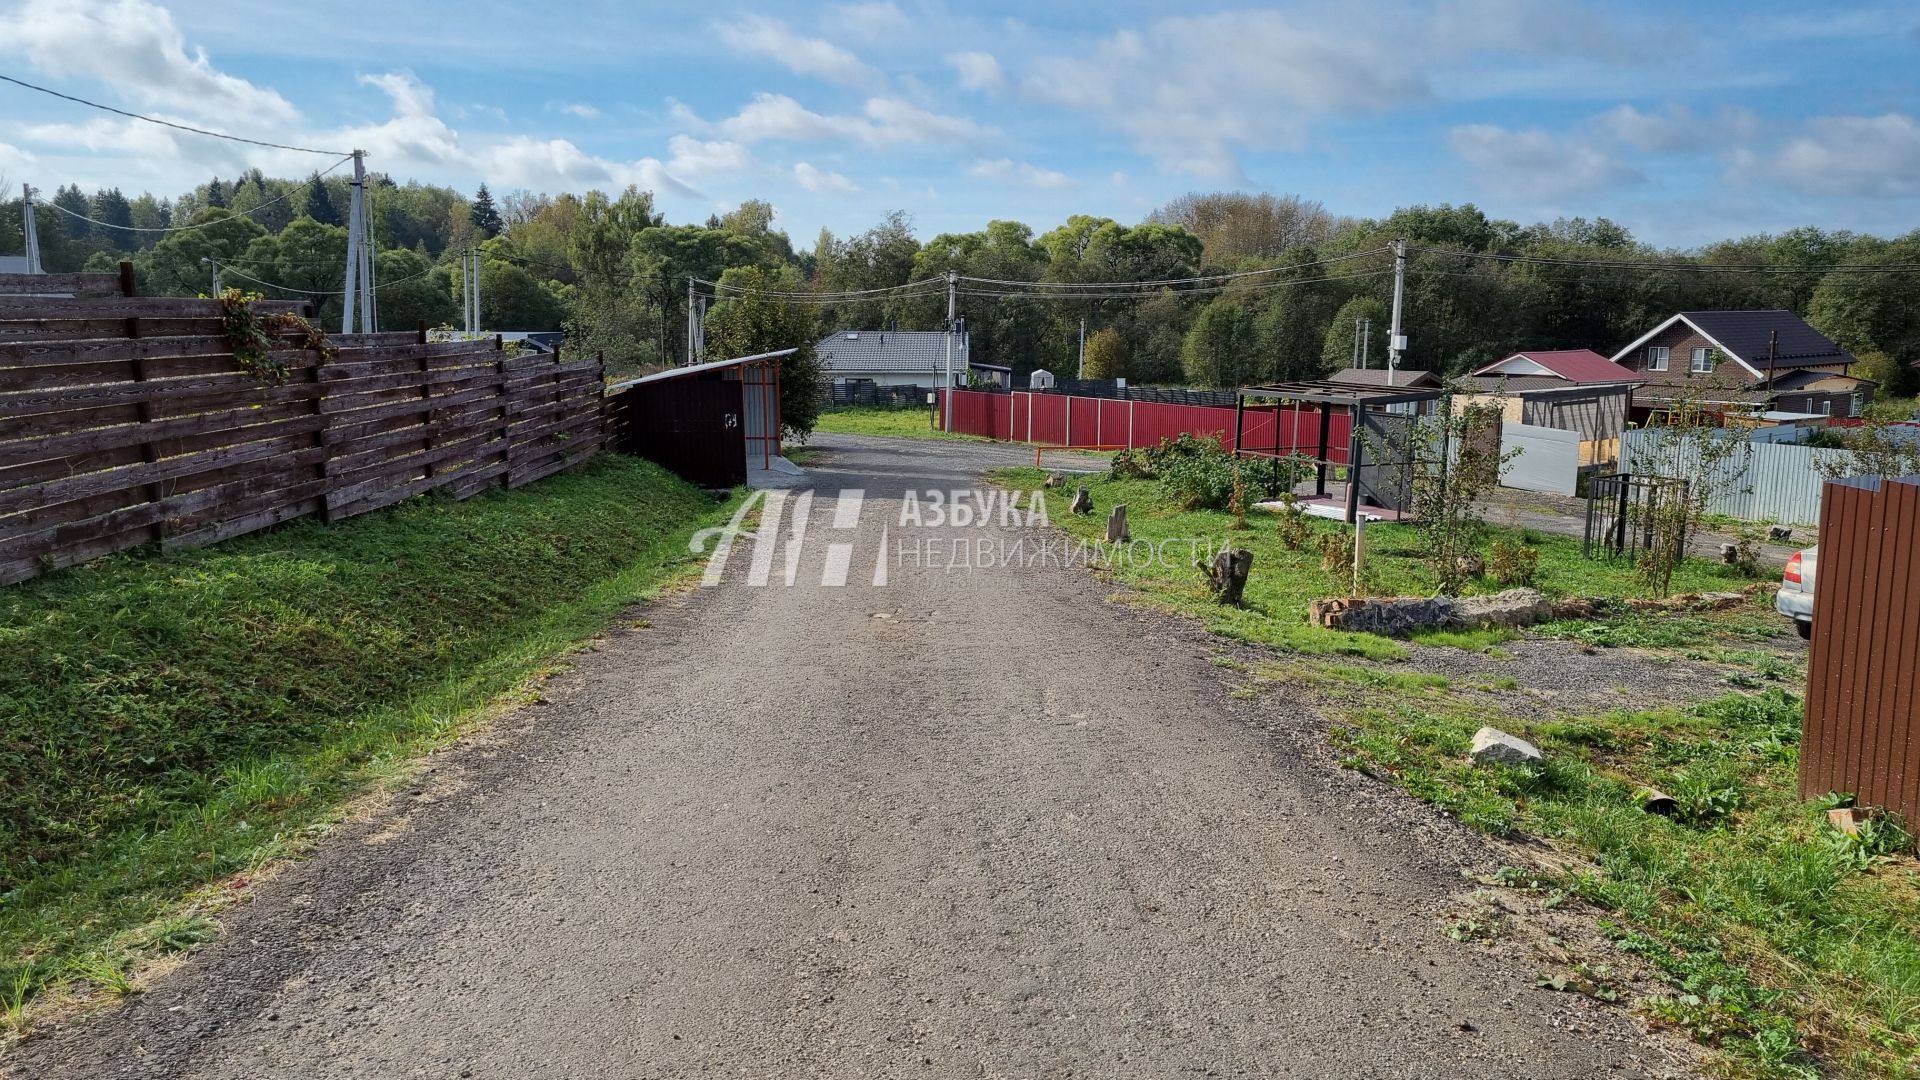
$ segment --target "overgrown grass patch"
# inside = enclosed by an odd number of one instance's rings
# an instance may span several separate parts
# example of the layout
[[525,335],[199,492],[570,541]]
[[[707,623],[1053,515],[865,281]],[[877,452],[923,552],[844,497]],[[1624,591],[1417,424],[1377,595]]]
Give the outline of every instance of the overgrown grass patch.
[[[1327,567],[1318,546],[1321,538],[1350,536],[1350,526],[1324,519],[1308,517],[1306,541],[1295,548],[1283,542],[1277,515],[1261,511],[1247,513],[1244,527],[1225,511],[1183,509],[1158,480],[1097,474],[1074,480],[1087,486],[1097,511],[1087,516],[1068,515],[1064,496],[1050,499],[1050,520],[1075,538],[1093,542],[1104,538],[1105,517],[1115,503],[1126,503],[1136,552],[1152,544],[1154,556],[1117,559],[1107,568],[1114,577],[1137,590],[1132,600],[1199,618],[1214,632],[1303,654],[1394,660],[1408,655],[1400,643],[1373,635],[1338,632],[1308,625],[1307,610],[1311,600],[1351,594],[1351,572],[1346,560]],[[1624,596],[1637,589],[1630,567],[1585,559],[1578,541],[1489,525],[1486,538],[1528,543],[1540,551],[1536,586],[1549,596]],[[1374,595],[1432,595],[1436,577],[1420,556],[1420,537],[1413,525],[1377,524],[1368,527],[1367,591]],[[1247,547],[1255,556],[1243,608],[1221,607],[1207,592],[1201,572],[1190,564],[1223,545]],[[1676,587],[1689,591],[1725,590],[1749,582],[1730,567],[1689,559],[1676,574]],[[1424,637],[1424,641],[1484,651],[1510,638],[1510,632],[1480,631]],[[1046,473],[1030,467],[997,470],[991,478],[1002,487],[1017,490],[1039,489]],[[1472,582],[1469,593],[1498,592],[1502,587],[1486,578]]]
[[[1673,993],[1643,1004],[1655,1015],[1726,1051],[1729,1071],[1746,1076],[1813,1076],[1817,1067],[1850,1077],[1913,1076],[1920,1040],[1920,883],[1908,838],[1893,826],[1881,837],[1853,838],[1825,824],[1826,801],[1801,801],[1795,784],[1801,711],[1797,699],[1773,689],[1760,695],[1732,694],[1690,708],[1633,711],[1569,720],[1496,718],[1494,722],[1541,745],[1549,762],[1536,769],[1473,766],[1465,756],[1472,732],[1488,719],[1478,704],[1399,695],[1351,710],[1341,736],[1351,764],[1390,779],[1483,830],[1548,837],[1584,859],[1584,865],[1549,883],[1609,911],[1620,948],[1645,956],[1673,982]],[[1640,802],[1646,787],[1661,789],[1678,804],[1671,818],[1646,812]]]
[[195,891],[246,873],[311,839],[348,796],[458,732],[479,710],[693,562],[686,543],[692,530],[729,509],[645,461],[609,456],[539,484],[455,503],[427,498],[337,524],[302,522],[197,551],[113,557],[0,591],[0,712],[11,719],[0,731],[0,990],[24,998],[50,982],[79,980],[110,989],[109,970],[127,958],[190,948],[207,929],[178,906]]
[[851,434],[984,441],[980,436],[943,433],[933,426],[930,409],[925,406],[895,408],[872,406],[846,406],[823,409],[816,420],[814,431]]

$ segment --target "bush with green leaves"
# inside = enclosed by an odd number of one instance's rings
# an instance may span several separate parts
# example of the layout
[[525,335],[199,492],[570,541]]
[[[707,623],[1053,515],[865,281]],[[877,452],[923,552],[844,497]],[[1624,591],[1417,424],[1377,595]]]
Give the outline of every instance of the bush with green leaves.
[[1503,539],[1497,539],[1491,547],[1486,562],[1487,571],[1500,586],[1509,588],[1533,585],[1537,576],[1539,553],[1537,549],[1520,544],[1510,543]]

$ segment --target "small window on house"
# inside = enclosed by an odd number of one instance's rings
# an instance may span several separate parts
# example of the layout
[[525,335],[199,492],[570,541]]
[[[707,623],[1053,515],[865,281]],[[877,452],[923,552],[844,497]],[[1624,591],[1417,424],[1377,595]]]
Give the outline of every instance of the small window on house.
[[1695,373],[1711,373],[1714,369],[1714,363],[1711,349],[1706,347],[1695,347],[1691,349],[1690,364],[1690,372]]
[[1647,349],[1646,360],[1646,366],[1648,371],[1668,371],[1670,348],[1662,346],[1654,346]]
[[1864,400],[1864,394],[1855,392],[1851,395],[1850,399],[1848,415],[1856,418],[1862,415]]
[[1820,413],[1824,416],[1831,416],[1833,411],[1833,401],[1831,397],[1827,397],[1820,400]]

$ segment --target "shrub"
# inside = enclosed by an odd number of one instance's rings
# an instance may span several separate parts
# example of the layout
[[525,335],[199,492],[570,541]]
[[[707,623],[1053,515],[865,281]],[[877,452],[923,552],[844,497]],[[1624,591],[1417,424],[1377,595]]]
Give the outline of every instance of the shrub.
[[1487,570],[1498,584],[1504,587],[1532,586],[1537,576],[1539,553],[1537,549],[1519,544],[1511,544],[1504,540],[1496,540],[1492,546],[1487,561]]
[[1149,460],[1149,451],[1142,449],[1125,449],[1115,454],[1110,466],[1109,477],[1116,480],[1152,478],[1153,473]]
[[1312,536],[1312,529],[1305,512],[1299,507],[1297,497],[1289,490],[1281,494],[1282,509],[1278,515],[1277,533],[1280,544],[1288,550],[1299,551],[1305,550]]
[[1173,438],[1165,439],[1145,452],[1151,473],[1160,479],[1167,492],[1186,510],[1227,508],[1235,483],[1234,459],[1215,440],[1183,433]]
[[1321,534],[1319,542],[1323,571],[1336,574],[1351,565],[1352,550],[1346,534],[1342,532]]

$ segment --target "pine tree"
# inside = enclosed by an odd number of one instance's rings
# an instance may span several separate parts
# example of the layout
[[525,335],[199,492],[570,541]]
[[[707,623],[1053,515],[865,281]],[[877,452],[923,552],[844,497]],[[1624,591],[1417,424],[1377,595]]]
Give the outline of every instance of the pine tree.
[[471,223],[484,239],[497,236],[502,231],[503,223],[486,185],[482,183],[478,189],[470,207]]
[[117,188],[98,190],[91,201],[91,215],[98,224],[95,229],[99,239],[115,247],[131,250],[132,246],[130,228],[134,223],[130,204],[121,191]]
[[73,240],[86,240],[91,234],[92,228],[89,222],[82,219],[91,215],[91,204],[83,192],[75,184],[59,188],[52,203],[68,213],[62,215],[66,234]]
[[207,184],[205,199],[207,207],[225,208],[229,204],[226,190],[220,179],[216,176]]
[[303,213],[321,224],[338,226],[343,223],[338,210],[331,199],[328,189],[316,172],[308,181]]

